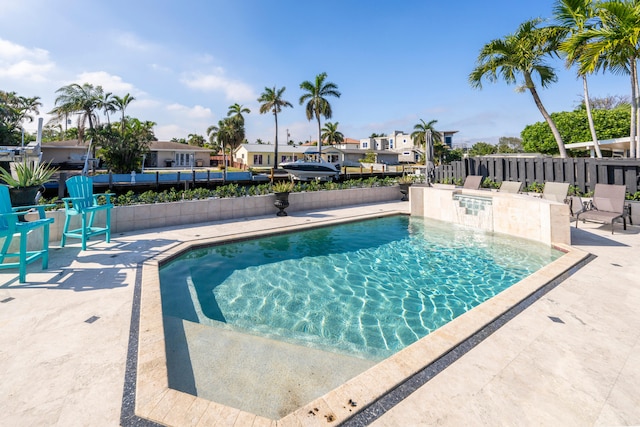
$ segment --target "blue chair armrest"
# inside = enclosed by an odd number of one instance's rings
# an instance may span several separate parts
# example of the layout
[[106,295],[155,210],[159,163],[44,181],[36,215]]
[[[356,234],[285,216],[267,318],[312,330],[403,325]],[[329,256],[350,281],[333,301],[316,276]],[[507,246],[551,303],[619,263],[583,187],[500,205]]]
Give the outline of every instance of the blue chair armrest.
[[40,219],[46,219],[45,208],[50,207],[56,207],[56,204],[39,204],[41,205],[18,206],[12,208],[13,212],[20,215],[23,215],[33,210],[37,210],[39,214]]
[[110,199],[113,194],[111,193],[96,193],[98,194],[93,194],[94,202],[97,206],[98,204],[98,198],[101,197],[105,197],[106,201],[106,205],[111,205],[111,201]]

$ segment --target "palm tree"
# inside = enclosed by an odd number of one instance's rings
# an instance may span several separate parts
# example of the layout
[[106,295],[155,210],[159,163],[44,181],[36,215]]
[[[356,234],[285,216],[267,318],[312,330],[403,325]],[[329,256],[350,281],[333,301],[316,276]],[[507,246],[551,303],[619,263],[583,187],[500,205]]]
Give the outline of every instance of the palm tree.
[[631,114],[630,137],[630,157],[640,158],[640,143],[635,136],[640,133],[640,120],[638,120],[638,78],[637,61],[640,56],[640,31],[638,31],[640,20],[640,7],[635,0],[610,0],[598,3],[597,8],[598,23],[572,38],[567,44],[567,49],[581,49],[579,60],[581,73],[589,73],[601,70],[608,70],[616,73],[629,74],[631,81]]
[[78,133],[80,139],[84,139],[84,131],[86,122],[89,121],[89,128],[92,133],[99,120],[96,112],[99,108],[103,95],[103,90],[101,86],[94,86],[88,83],[81,85],[74,83],[60,88],[55,92],[59,94],[55,101],[56,107],[48,114],[54,114],[59,120],[68,115],[68,114],[79,113],[78,124]]
[[128,93],[124,97],[114,96],[113,98],[112,105],[114,106],[114,110],[118,110],[121,111],[121,125],[124,132],[125,120],[125,111],[127,107],[130,103],[136,99]]
[[344,134],[337,130],[339,122],[331,123],[333,122],[326,122],[322,130],[322,141],[326,141],[330,146],[336,143],[340,143],[344,141]]
[[283,107],[292,107],[292,104],[282,98],[283,93],[287,88],[283,87],[277,90],[275,86],[272,88],[265,87],[265,91],[260,96],[257,101],[262,103],[259,110],[260,114],[264,114],[271,111],[274,115],[275,123],[275,150],[274,155],[275,167],[274,169],[278,170],[278,125],[277,114],[280,113]]
[[329,119],[333,116],[331,106],[326,98],[332,96],[339,98],[341,95],[336,84],[329,82],[325,82],[328,73],[324,72],[317,75],[314,82],[308,81],[304,81],[300,84],[300,88],[306,92],[300,97],[299,102],[301,106],[306,101],[306,116],[309,121],[315,116],[318,124],[318,157],[321,158],[321,148],[322,144],[321,129],[321,123],[320,118],[322,115],[325,119]]
[[19,113],[18,118],[20,123],[25,120],[29,122],[33,122],[34,118],[31,114],[39,115],[39,107],[43,106],[40,101],[40,97],[31,97],[17,96],[17,105]]
[[110,124],[110,119],[109,114],[115,112],[116,108],[114,104],[114,95],[110,92],[103,92],[99,100],[97,107],[98,110],[103,110],[107,119],[107,123]]
[[[593,7],[592,0],[558,0],[553,9],[555,18],[558,22],[563,30],[567,32],[567,40],[571,39],[574,35],[583,33],[589,26],[589,22],[595,15],[595,11]],[[600,148],[594,124],[589,97],[587,78],[585,73],[579,73],[583,82],[584,100],[589,127],[597,157],[602,159],[602,154]],[[568,69],[579,61],[580,53],[581,49],[574,47],[566,42],[560,45],[560,50],[566,54],[567,65]]]
[[202,135],[196,134],[189,134],[187,138],[187,143],[190,145],[194,146],[203,147],[206,140]]
[[517,75],[522,75],[524,79],[524,85],[517,89],[521,91],[529,90],[536,105],[548,124],[556,141],[561,158],[567,158],[567,153],[561,135],[551,117],[544,107],[540,98],[533,80],[534,73],[539,77],[541,86],[545,88],[557,80],[557,76],[553,68],[547,65],[543,60],[555,51],[558,45],[560,33],[557,27],[536,27],[541,21],[537,19],[522,23],[514,34],[508,35],[502,39],[493,40],[483,46],[478,57],[476,67],[469,76],[469,82],[473,88],[481,88],[483,77],[490,82],[496,82],[501,76],[507,84],[517,84]]
[[220,150],[222,148],[217,138],[219,127],[215,125],[212,125],[207,128],[206,132],[208,137],[210,138],[208,140],[209,146],[216,155]]
[[233,149],[237,148],[245,139],[245,122],[243,114],[244,113],[250,114],[250,110],[237,103],[235,103],[229,107],[227,115],[227,120],[234,130],[234,137],[230,143],[230,147]]
[[426,133],[430,131],[432,135],[432,139],[434,143],[442,143],[442,134],[434,128],[435,123],[437,123],[437,120],[432,120],[427,123],[422,119],[419,120],[421,121],[414,126],[414,132],[410,135],[414,142],[414,145],[426,146]]
[[244,118],[243,113],[245,113],[249,114],[250,110],[247,108],[237,103],[231,105],[228,110],[227,116],[239,121],[240,122],[244,125]]
[[222,148],[224,165],[226,171],[226,154],[227,150],[231,153],[234,147],[232,147],[234,142],[237,130],[236,130],[234,122],[230,118],[226,118],[219,121],[217,125],[213,125],[208,128],[207,132],[211,141],[216,141],[217,145]]

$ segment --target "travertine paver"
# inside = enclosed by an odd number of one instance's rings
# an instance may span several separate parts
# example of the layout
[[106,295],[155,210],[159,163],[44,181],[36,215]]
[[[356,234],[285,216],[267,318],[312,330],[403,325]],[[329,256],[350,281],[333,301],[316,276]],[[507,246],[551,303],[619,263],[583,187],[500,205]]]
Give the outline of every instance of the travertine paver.
[[49,269],[44,272],[38,262],[28,265],[26,284],[17,284],[17,270],[0,270],[0,302],[0,324],[0,426],[40,425],[55,426],[118,425],[120,420],[134,285],[139,263],[184,241],[221,235],[279,227],[285,224],[303,224],[378,212],[407,211],[408,203],[393,202],[316,212],[296,212],[285,218],[271,215],[251,220],[245,219],[115,234],[110,245],[98,240],[89,242],[87,251],[80,251],[79,243],[73,242],[62,249],[51,244]]
[[[554,425],[572,426],[601,425],[640,425],[640,316],[637,311],[640,304],[640,238],[638,227],[631,227],[625,232],[621,230],[612,236],[609,227],[596,224],[580,224],[580,230],[572,229],[572,245],[595,254],[597,258],[553,290],[452,365],[374,422],[374,426],[423,425]],[[550,317],[559,318],[563,323],[553,322]]]
[[[375,425],[541,425],[640,425],[640,316],[636,315],[640,300],[640,238],[637,226],[611,236],[609,228],[593,224],[581,225],[579,230],[572,229],[573,244],[599,255],[589,264],[378,420]],[[46,425],[50,426],[119,425],[133,293],[138,263],[185,240],[272,226],[281,219],[269,216],[259,221],[233,221],[203,226],[144,231],[113,236],[112,244],[90,242],[88,251],[79,252],[79,244],[51,250],[50,269],[42,272],[37,263],[28,266],[28,284],[18,285],[14,271],[4,269],[0,274],[0,302],[0,327],[0,425]],[[301,211],[285,220],[302,223],[328,217],[349,216],[367,210],[407,209],[407,204],[393,203],[307,214]],[[237,422],[238,415],[213,404],[208,411],[194,410],[199,425],[208,425],[224,416]],[[548,316],[559,317],[564,323],[553,323]]]

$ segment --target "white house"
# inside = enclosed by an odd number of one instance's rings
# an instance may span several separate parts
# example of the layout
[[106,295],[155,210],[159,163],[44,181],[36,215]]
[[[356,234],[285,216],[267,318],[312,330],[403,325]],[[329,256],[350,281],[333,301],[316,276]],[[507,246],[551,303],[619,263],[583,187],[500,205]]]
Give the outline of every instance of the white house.
[[[174,167],[209,166],[210,160],[210,149],[169,141],[151,141],[149,146],[150,152],[145,156],[144,167],[160,167],[158,168]],[[88,152],[89,146],[88,142],[81,142],[77,140],[60,141],[45,142],[41,144],[42,160],[53,164],[65,169],[82,168],[84,164],[84,160]]]

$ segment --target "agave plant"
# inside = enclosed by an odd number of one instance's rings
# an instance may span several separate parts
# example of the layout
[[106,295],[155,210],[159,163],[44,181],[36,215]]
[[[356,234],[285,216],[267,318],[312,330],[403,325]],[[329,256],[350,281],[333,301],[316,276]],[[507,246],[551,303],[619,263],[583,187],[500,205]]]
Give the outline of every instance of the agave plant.
[[279,181],[279,182],[274,183],[272,188],[273,188],[274,193],[288,193],[293,191],[294,186],[292,182],[283,181]]
[[39,163],[23,161],[15,164],[14,168],[15,176],[5,169],[0,167],[0,179],[12,188],[20,188],[36,186],[40,186],[49,181],[58,168],[51,167],[50,163]]

